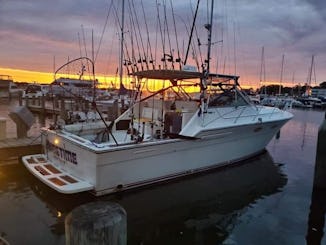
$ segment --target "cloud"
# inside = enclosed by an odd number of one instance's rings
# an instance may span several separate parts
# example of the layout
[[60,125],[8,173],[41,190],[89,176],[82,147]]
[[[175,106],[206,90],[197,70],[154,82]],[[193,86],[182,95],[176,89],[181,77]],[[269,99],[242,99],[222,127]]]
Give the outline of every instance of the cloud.
[[[268,70],[271,79],[279,80],[280,64],[282,53],[286,55],[288,74],[292,74],[294,69],[299,69],[296,73],[299,80],[303,80],[306,76],[306,67],[312,54],[316,55],[316,61],[322,64],[326,63],[325,53],[326,49],[324,36],[326,25],[326,1],[314,0],[291,0],[287,1],[279,0],[270,1],[252,0],[215,0],[214,28],[213,41],[217,42],[213,47],[213,62],[219,60],[220,70],[224,63],[225,72],[234,72],[236,67],[238,73],[250,79],[259,79],[259,74],[261,47],[265,47],[266,61],[269,65]],[[93,29],[95,52],[102,38],[102,44],[98,57],[99,71],[107,72],[108,59],[116,68],[119,44],[117,16],[121,15],[121,1],[113,1],[116,13],[111,9],[105,33],[102,35],[104,25],[112,0],[81,0],[77,1],[67,0],[35,0],[31,1],[19,0],[0,0],[0,45],[1,49],[0,66],[23,66],[28,69],[28,57],[39,57],[31,62],[34,69],[46,69],[51,66],[51,56],[55,55],[64,62],[67,56],[74,57],[79,56],[81,49],[84,53],[84,37],[89,55],[91,48],[91,33]],[[166,50],[170,52],[169,42],[175,54],[178,46],[183,56],[187,45],[196,0],[172,0],[175,16],[173,21],[170,1],[165,1],[167,4],[165,13],[162,0],[157,1],[161,4],[157,7],[155,0],[127,0],[125,8],[126,12],[125,25],[125,38],[131,54],[131,38],[134,43],[134,52],[137,53],[136,35],[140,30],[144,47],[148,49],[147,39],[151,40],[152,53],[156,55],[157,62],[161,58],[163,51],[159,44],[164,40]],[[202,44],[201,49],[203,60],[205,56],[207,31],[203,27],[208,19],[205,1],[202,1],[198,15],[197,26],[194,38],[196,46],[198,38]],[[130,11],[137,15],[139,23],[139,31],[136,22],[132,23],[130,16]],[[326,75],[321,66],[317,72]],[[173,23],[175,19],[177,31],[176,37]],[[140,38],[138,45],[143,54]],[[145,16],[144,20],[142,5],[144,6]],[[14,62],[10,62],[10,57],[14,57]],[[198,61],[200,55],[197,49]],[[160,20],[157,19],[159,10]],[[166,20],[169,25],[164,25]],[[169,27],[169,35],[166,34]],[[163,19],[166,14],[167,20]],[[132,25],[137,26],[134,30]],[[161,29],[158,25],[160,21]]]

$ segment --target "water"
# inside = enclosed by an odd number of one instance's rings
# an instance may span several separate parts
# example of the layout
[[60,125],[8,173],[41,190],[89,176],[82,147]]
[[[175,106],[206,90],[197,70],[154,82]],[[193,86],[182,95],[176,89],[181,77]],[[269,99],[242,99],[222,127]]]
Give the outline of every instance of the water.
[[[271,140],[265,153],[240,164],[208,173],[181,179],[167,183],[114,195],[96,198],[87,193],[66,196],[52,191],[30,175],[18,160],[12,160],[14,164],[0,165],[0,234],[12,244],[65,244],[65,232],[64,221],[67,214],[79,205],[99,200],[108,200],[117,202],[127,210],[128,234],[128,244],[244,244],[297,244],[306,244],[310,207],[312,200],[312,191],[318,129],[324,117],[324,112],[308,110],[293,110],[294,118],[282,128],[280,138]],[[317,203],[326,195],[317,195]],[[317,217],[323,217],[326,212],[318,212]],[[326,244],[324,237],[321,244]]]

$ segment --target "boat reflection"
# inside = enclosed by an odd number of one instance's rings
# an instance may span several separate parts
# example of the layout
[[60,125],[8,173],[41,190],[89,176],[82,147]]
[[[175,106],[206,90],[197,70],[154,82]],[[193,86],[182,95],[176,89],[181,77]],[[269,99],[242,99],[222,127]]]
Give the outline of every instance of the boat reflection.
[[127,212],[128,230],[128,244],[215,244],[224,240],[232,230],[241,214],[257,200],[281,191],[287,182],[287,178],[282,172],[279,164],[274,163],[270,153],[266,152],[256,157],[239,164],[203,174],[184,178],[180,180],[113,195],[96,198],[87,193],[71,195],[61,195],[30,177],[31,186],[36,195],[44,202],[51,213],[56,217],[57,221],[51,228],[55,234],[64,234],[64,218],[74,208],[85,203],[98,200],[113,201],[122,205]]

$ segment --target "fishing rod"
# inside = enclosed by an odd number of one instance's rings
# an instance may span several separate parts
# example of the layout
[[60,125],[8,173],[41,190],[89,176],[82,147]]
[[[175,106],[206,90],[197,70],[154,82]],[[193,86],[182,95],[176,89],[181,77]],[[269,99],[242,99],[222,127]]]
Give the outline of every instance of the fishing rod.
[[175,35],[176,41],[177,50],[178,58],[177,57],[176,62],[180,63],[179,64],[179,67],[181,71],[181,61],[179,48],[178,41],[178,37],[176,27],[175,17],[174,10],[172,2],[172,0],[170,0],[170,4],[172,12],[173,22]]
[[[92,105],[93,107],[100,116],[100,117],[109,133],[112,137],[116,144],[117,146],[118,144],[113,134],[112,133],[112,127],[114,124],[115,120],[113,120],[108,126],[107,124],[101,113],[98,109],[96,105],[95,99],[93,97]],[[54,76],[56,78],[57,73],[66,66],[74,62],[85,59],[86,61],[91,63],[92,65],[92,70],[94,79],[95,77],[95,68],[94,63],[90,58],[86,57],[81,57],[74,59],[61,66],[55,71]],[[68,90],[59,83],[59,86],[74,97],[80,99],[80,98],[72,92]],[[82,100],[89,102],[89,101],[84,98],[81,98]],[[55,80],[56,82],[56,79]]]
[[189,38],[188,42],[187,49],[185,57],[184,64],[188,63],[187,62],[187,60],[188,56],[191,43],[192,39],[192,37],[196,21],[197,17],[198,11],[200,0],[197,0],[197,3],[195,13],[193,20],[193,21],[191,29]]

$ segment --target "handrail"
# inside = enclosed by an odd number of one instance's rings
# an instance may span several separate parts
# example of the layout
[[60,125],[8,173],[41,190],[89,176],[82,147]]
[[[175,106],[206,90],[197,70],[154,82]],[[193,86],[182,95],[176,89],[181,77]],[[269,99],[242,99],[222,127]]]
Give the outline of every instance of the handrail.
[[[205,123],[205,127],[206,126],[214,121],[219,118],[226,119],[231,119],[235,118],[234,123],[236,123],[240,117],[244,118],[248,118],[253,117],[253,120],[259,116],[262,115],[269,115],[269,118],[271,118],[273,114],[278,113],[275,111],[279,108],[273,108],[273,110],[271,112],[261,113],[261,109],[259,107],[255,107],[259,110],[255,111],[257,112],[257,114],[253,114],[242,116],[243,112],[248,108],[252,107],[251,105],[249,106],[240,106],[243,108],[239,108],[239,107],[234,110],[228,111],[223,114],[222,114],[220,110],[222,108],[214,108],[216,113],[218,114],[218,117],[216,117],[208,122]],[[239,114],[234,116],[226,117],[226,115],[231,114],[239,110],[241,110]]]

